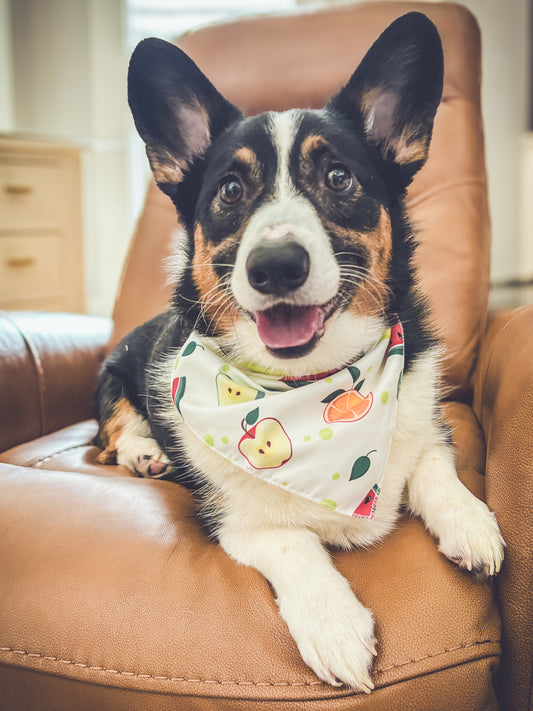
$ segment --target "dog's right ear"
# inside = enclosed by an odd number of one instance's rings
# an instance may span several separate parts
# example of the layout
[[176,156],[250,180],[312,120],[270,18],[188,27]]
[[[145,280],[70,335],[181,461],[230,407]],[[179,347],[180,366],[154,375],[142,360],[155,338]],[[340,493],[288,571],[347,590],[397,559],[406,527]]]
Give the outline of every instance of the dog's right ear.
[[146,151],[157,185],[168,194],[172,194],[194,162],[203,157],[211,142],[229,125],[241,117],[241,112],[221,95],[191,59],[173,44],[156,38],[150,38],[141,41],[134,51],[130,61],[128,77],[128,99],[137,130],[146,144]]

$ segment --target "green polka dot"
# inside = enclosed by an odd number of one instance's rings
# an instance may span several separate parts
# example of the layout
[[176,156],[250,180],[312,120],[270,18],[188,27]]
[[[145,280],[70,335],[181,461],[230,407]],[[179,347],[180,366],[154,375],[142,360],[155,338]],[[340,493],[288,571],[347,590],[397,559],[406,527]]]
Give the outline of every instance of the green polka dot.
[[221,439],[222,444],[227,445],[229,441],[228,437],[224,436]]
[[333,430],[330,428],[325,428],[319,431],[319,437],[323,440],[328,440],[332,438],[333,434]]
[[334,480],[338,480],[340,477],[340,473],[335,473],[332,475],[332,479]]
[[222,367],[222,371],[225,373],[229,372],[230,369],[230,365],[228,364],[224,364]]
[[325,378],[325,382],[329,384],[333,382],[333,378],[330,376],[329,376]]
[[367,372],[370,372],[372,369],[372,365],[370,365],[367,370]]
[[306,442],[310,442],[312,438],[310,435],[307,435],[303,437],[303,441]]
[[282,482],[282,486],[287,486],[287,482]]
[[381,400],[382,404],[386,405],[388,401],[389,397],[389,393],[387,391],[383,391],[381,395]]
[[335,510],[337,506],[337,504],[334,500],[328,499],[322,499],[320,503],[327,508],[332,509],[330,510]]
[[212,446],[214,445],[214,441],[213,437],[209,434],[206,434],[204,437],[204,441],[208,446]]

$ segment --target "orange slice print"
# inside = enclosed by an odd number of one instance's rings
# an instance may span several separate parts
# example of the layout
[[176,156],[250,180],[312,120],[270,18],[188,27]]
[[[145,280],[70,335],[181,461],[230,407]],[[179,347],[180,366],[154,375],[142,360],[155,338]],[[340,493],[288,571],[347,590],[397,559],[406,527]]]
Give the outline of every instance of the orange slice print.
[[342,422],[354,422],[361,419],[368,413],[372,406],[373,402],[373,396],[371,392],[367,396],[363,396],[356,390],[350,390],[344,392],[333,399],[327,406],[324,412],[324,419],[327,423]]

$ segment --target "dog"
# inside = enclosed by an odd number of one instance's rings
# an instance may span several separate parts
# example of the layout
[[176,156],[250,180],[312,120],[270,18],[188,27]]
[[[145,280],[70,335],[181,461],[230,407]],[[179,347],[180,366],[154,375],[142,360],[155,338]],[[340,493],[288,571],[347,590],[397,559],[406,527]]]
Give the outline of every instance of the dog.
[[175,204],[184,240],[174,266],[175,289],[168,309],[124,338],[103,364],[96,393],[102,462],[124,464],[139,476],[171,478],[196,490],[200,514],[230,557],[261,572],[273,587],[282,616],[306,664],[326,683],[369,693],[373,688],[371,669],[376,650],[373,618],[332,563],[325,546],[348,548],[379,543],[392,531],[402,506],[422,519],[444,555],[463,569],[488,577],[499,572],[505,547],[493,513],[459,482],[449,430],[439,414],[439,365],[442,354],[426,301],[418,289],[413,258],[415,243],[404,202],[407,187],[427,159],[434,119],[443,91],[443,55],[439,33],[427,16],[414,12],[398,18],[375,41],[347,83],[321,110],[297,110],[246,117],[220,94],[189,57],[172,44],[154,38],[141,41],[132,55],[128,76],[129,104],[158,186]]

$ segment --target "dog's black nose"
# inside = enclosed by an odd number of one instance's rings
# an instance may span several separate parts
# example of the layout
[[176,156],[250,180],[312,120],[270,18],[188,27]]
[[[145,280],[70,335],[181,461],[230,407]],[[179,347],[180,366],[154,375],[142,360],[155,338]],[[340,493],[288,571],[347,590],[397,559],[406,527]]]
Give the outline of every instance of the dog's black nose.
[[246,266],[249,282],[252,287],[263,294],[272,294],[282,296],[294,291],[305,283],[309,274],[310,264],[309,254],[302,246],[293,241],[285,241],[260,244],[251,251],[247,259]]

